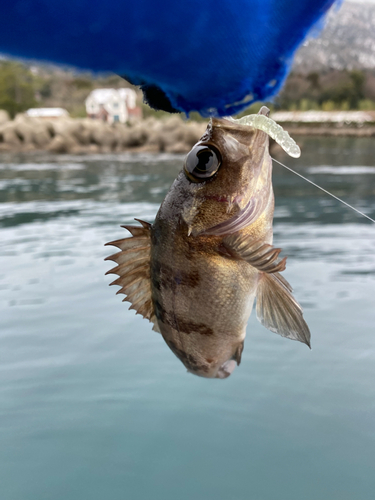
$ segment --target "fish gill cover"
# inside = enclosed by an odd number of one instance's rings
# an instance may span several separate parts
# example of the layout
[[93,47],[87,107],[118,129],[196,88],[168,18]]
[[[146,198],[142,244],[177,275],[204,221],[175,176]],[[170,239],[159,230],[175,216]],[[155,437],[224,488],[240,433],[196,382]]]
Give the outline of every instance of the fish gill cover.
[[2,19],[0,34],[0,52],[8,55],[63,63],[95,71],[112,71],[141,86],[147,102],[157,109],[186,112],[197,111],[205,116],[227,116],[240,111],[256,100],[265,100],[276,94],[286,77],[293,54],[304,39],[309,29],[319,21],[336,0],[205,0],[191,0],[183,2],[172,0],[140,0],[136,2],[127,0],[17,0],[13,2],[0,0]]

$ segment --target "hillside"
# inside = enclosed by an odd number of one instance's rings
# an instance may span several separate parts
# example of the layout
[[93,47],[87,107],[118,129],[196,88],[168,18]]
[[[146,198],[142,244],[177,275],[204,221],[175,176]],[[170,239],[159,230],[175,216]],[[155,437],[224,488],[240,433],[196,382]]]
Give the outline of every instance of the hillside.
[[340,9],[333,8],[326,19],[325,26],[317,38],[310,38],[297,52],[294,63],[294,71],[306,73],[314,71],[323,71],[329,68],[339,70],[345,69],[349,70],[358,69],[375,70],[375,4],[363,3],[344,2]]

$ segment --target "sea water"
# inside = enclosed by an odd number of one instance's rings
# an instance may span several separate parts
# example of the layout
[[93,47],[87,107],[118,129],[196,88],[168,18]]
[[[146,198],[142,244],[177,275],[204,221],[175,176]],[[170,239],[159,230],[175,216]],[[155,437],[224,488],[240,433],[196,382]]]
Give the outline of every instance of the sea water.
[[[0,499],[5,500],[373,500],[375,492],[375,225],[275,164],[274,181],[276,199],[274,242],[288,257],[286,277],[294,289],[312,333],[312,351],[300,343],[284,339],[260,326],[253,314],[249,322],[241,366],[226,380],[207,380],[190,375],[147,321],[135,315],[108,284],[114,277],[103,275],[112,265],[102,259],[113,252],[104,243],[127,235],[121,224],[129,224],[136,217],[152,222],[159,205],[183,163],[183,155],[143,155],[53,156],[34,152],[26,156],[2,153],[0,163]],[[375,214],[375,147],[373,139],[305,138],[299,141],[303,154],[297,161],[275,151],[277,158],[374,218]]]

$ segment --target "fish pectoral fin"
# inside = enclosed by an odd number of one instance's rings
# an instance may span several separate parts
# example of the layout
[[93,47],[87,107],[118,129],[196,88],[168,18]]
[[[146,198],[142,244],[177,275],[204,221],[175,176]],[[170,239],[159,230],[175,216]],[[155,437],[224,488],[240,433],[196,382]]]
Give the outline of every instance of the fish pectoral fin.
[[303,318],[302,309],[291,293],[291,288],[288,282],[279,273],[269,274],[263,273],[260,278],[257,290],[256,301],[256,309],[257,319],[268,329],[284,337],[302,342],[310,347],[310,332],[308,326]]
[[117,292],[126,295],[124,300],[131,303],[131,308],[154,324],[154,330],[158,332],[158,326],[153,306],[151,289],[150,270],[151,238],[151,224],[138,219],[134,219],[141,223],[142,227],[136,226],[122,226],[131,233],[132,237],[121,239],[105,244],[115,246],[121,250],[105,259],[106,260],[113,260],[117,265],[105,274],[117,274],[119,277],[109,285],[118,285],[122,288]]
[[276,273],[285,270],[287,256],[279,260],[280,248],[276,248],[271,245],[258,240],[247,239],[242,236],[234,235],[229,235],[223,239],[222,244],[224,248],[232,257],[239,258],[247,262],[258,270],[265,273]]

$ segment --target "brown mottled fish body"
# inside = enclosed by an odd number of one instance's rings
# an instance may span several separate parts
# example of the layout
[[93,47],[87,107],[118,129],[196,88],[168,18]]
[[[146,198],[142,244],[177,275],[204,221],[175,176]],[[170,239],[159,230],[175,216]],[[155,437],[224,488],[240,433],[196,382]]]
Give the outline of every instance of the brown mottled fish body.
[[[289,284],[279,274],[285,267],[285,259],[278,259],[280,249],[272,248],[272,228],[274,205],[271,175],[272,165],[268,150],[268,137],[266,133],[225,119],[213,119],[208,126],[206,133],[187,156],[184,168],[175,181],[162,204],[152,226],[144,223],[136,235],[135,228],[130,229],[134,237],[114,242],[122,251],[110,258],[120,264],[113,271],[120,276],[114,283],[123,287],[119,292],[127,294],[135,309],[153,322],[170,348],[190,372],[200,376],[212,378],[226,378],[240,362],[246,333],[246,326],[257,295],[257,317],[268,328],[287,337],[309,343],[309,332],[298,303],[293,298]],[[130,249],[126,241],[138,239],[140,243],[133,242]],[[266,108],[262,108],[261,113],[267,113]]]

